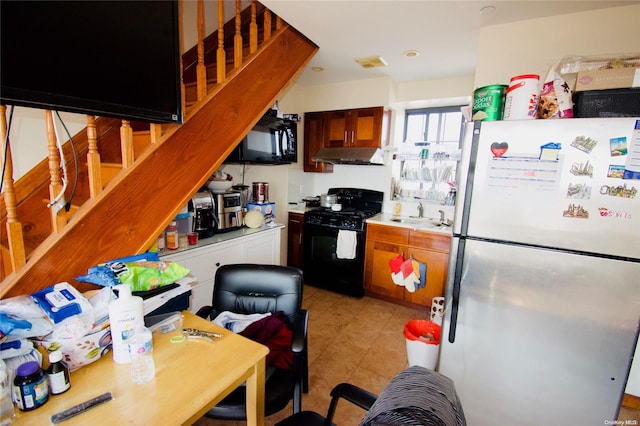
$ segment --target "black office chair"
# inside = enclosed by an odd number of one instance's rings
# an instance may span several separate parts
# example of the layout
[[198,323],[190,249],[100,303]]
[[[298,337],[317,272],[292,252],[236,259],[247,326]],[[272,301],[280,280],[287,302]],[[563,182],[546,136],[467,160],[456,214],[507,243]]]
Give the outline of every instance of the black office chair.
[[367,411],[359,426],[373,426],[377,425],[394,426],[419,425],[426,426],[467,426],[462,407],[456,393],[453,382],[448,378],[438,373],[420,366],[412,366],[399,373],[385,388],[379,397],[356,386],[346,383],[338,384],[331,392],[331,400],[329,409],[326,417],[312,411],[301,411],[277,423],[276,426],[336,426],[332,422],[339,399],[342,398],[354,404]]
[[[212,306],[201,308],[197,314],[204,318],[213,319],[221,312],[228,311],[239,314],[272,313],[283,312],[292,328],[293,370],[268,365],[265,374],[265,417],[282,410],[293,398],[293,414],[301,411],[302,392],[308,393],[308,372],[307,333],[308,311],[301,309],[303,282],[302,271],[298,268],[274,265],[244,264],[222,265],[216,272],[212,303]],[[234,391],[208,412],[205,417],[228,420],[239,420],[246,419],[246,395],[244,385]]]

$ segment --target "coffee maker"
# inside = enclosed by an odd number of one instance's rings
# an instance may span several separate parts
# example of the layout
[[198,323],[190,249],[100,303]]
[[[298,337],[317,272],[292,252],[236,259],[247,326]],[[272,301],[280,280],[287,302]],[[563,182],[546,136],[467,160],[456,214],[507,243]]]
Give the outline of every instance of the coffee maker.
[[198,238],[207,238],[213,236],[215,232],[215,207],[214,200],[211,193],[208,191],[200,191],[202,192],[197,192],[189,203],[189,210],[194,212],[193,231],[198,233]]
[[226,192],[214,194],[216,209],[217,226],[219,232],[224,232],[240,228],[243,223],[241,196],[241,192]]

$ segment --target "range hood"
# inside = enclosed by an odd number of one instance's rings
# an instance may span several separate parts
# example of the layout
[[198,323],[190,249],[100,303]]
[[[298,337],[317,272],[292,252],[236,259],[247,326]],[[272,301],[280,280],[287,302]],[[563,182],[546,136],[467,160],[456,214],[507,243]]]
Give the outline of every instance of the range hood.
[[370,147],[337,147],[335,148],[322,148],[318,150],[314,156],[312,156],[312,161],[317,162],[324,162],[336,164],[348,164],[371,165],[384,165],[384,153],[382,149]]

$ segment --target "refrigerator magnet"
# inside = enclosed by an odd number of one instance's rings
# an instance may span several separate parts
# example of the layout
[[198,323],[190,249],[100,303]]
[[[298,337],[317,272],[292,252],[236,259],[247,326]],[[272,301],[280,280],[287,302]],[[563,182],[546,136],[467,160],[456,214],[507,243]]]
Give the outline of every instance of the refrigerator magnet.
[[570,173],[576,176],[584,176],[593,177],[593,164],[592,166],[588,160],[584,163],[573,163],[570,169]]
[[623,165],[609,165],[607,176],[607,177],[612,178],[617,178],[622,179],[624,175],[625,170],[625,166]]
[[504,142],[498,143],[499,142],[495,142],[491,144],[490,149],[494,157],[499,158],[501,158],[507,151],[509,147],[508,142]]
[[558,159],[559,153],[561,149],[561,144],[559,143],[550,142],[540,147],[540,153],[539,160],[546,161],[557,161]]
[[567,209],[568,210],[563,211],[563,217],[570,218],[589,219],[589,213],[583,206],[576,204],[570,204]]
[[568,187],[567,192],[566,198],[575,199],[591,199],[591,193],[592,187],[585,184],[575,184],[569,183]]
[[620,156],[627,155],[628,151],[627,142],[627,137],[618,137],[616,138],[610,138],[610,150],[611,156]]
[[597,145],[597,141],[588,137],[582,136],[578,136],[572,141],[571,146],[589,155],[593,149]]

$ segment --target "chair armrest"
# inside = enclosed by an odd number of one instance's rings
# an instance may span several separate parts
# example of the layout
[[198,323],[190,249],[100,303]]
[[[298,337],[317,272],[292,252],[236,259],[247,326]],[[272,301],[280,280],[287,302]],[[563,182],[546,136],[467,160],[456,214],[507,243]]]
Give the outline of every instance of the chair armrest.
[[301,309],[297,314],[293,325],[292,336],[292,350],[294,354],[301,353],[305,350],[307,338],[308,312],[307,310]]
[[214,311],[212,306],[202,306],[196,313],[196,315],[200,317],[209,320],[213,319],[211,317],[211,316]]
[[359,387],[348,383],[341,383],[333,388],[330,394],[332,398],[328,412],[327,417],[328,422],[332,422],[336,407],[339,399],[342,398],[359,407],[366,411],[368,411],[376,400],[378,396]]

